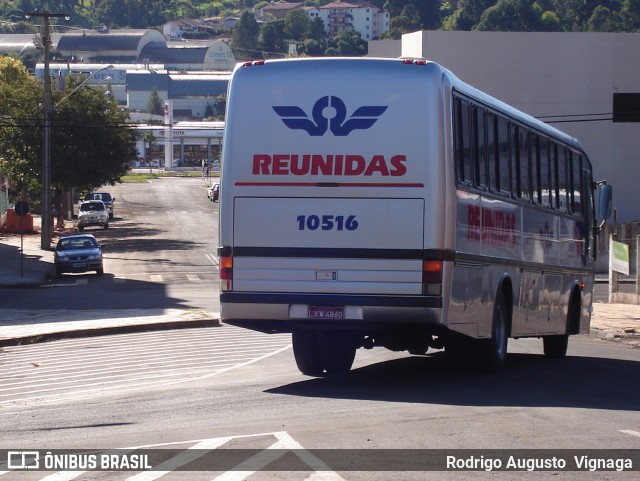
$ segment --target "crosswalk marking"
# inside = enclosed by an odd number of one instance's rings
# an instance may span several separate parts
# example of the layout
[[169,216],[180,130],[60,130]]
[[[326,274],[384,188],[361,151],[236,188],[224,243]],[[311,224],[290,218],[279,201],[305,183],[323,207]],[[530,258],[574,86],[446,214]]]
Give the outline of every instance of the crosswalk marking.
[[[270,444],[257,453],[233,468],[215,477],[211,481],[244,481],[289,453],[292,453],[312,471],[311,473],[300,471],[300,476],[305,476],[304,481],[345,481],[342,477],[320,459],[310,452],[292,436],[287,431],[272,432],[238,435],[187,441],[166,442],[162,443],[117,449],[112,452],[121,455],[138,450],[168,448],[174,448],[179,445],[185,445],[189,446],[171,458],[153,467],[152,471],[144,471],[133,474],[124,471],[117,473],[123,481],[154,481],[182,468],[231,442],[242,444],[244,442],[251,443],[254,439],[264,438]],[[38,481],[71,481],[81,477],[89,471],[60,471],[46,475]],[[0,477],[14,471],[0,471]],[[211,471],[217,471],[215,466],[211,466]]]
[[318,458],[309,452],[286,432],[274,432],[273,434],[277,441],[264,450],[243,462],[232,470],[225,473],[213,479],[213,481],[242,481],[284,456],[283,450],[292,450],[298,458],[311,468],[317,474],[322,473],[321,479],[325,481],[339,481],[343,479],[328,466]]
[[128,479],[127,481],[153,481],[177,469],[190,463],[203,456],[210,450],[220,447],[234,438],[232,437],[224,437],[205,440],[198,443],[174,457],[158,465],[154,471],[140,473]]
[[106,388],[114,392],[128,392],[145,388],[149,386],[167,386],[205,379],[260,361],[290,349],[290,336],[283,334],[266,335],[226,325],[213,327],[102,336],[94,339],[67,339],[48,344],[37,344],[4,348],[3,367],[3,382],[0,386],[0,406],[21,402],[29,402],[82,397],[94,394],[99,395]]

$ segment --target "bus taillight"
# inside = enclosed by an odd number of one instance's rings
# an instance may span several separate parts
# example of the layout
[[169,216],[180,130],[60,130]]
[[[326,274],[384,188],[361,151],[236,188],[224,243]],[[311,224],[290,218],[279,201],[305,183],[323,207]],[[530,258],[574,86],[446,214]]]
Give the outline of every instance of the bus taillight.
[[423,295],[436,296],[440,296],[442,293],[442,278],[443,262],[439,260],[423,260],[422,285],[422,289]]
[[233,257],[220,257],[220,291],[231,291],[233,287]]

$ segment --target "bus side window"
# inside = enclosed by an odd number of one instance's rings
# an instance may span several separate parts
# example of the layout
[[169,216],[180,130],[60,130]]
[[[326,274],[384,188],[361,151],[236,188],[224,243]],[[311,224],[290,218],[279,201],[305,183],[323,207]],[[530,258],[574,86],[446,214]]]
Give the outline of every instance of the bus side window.
[[494,113],[487,112],[486,117],[486,133],[487,143],[486,148],[487,154],[488,180],[488,184],[491,191],[496,192],[500,192],[500,171],[499,154],[498,147],[499,145],[497,127],[497,119]]
[[542,204],[541,196],[540,181],[540,168],[539,163],[540,161],[539,136],[531,131],[529,134],[529,142],[530,146],[529,150],[530,154],[531,178],[532,196],[533,204]]
[[521,189],[521,197],[527,201],[531,201],[531,186],[530,163],[530,149],[529,132],[520,126],[518,129],[519,133],[518,137],[520,161]]
[[469,102],[459,98],[455,98],[455,130],[454,135],[456,152],[455,157],[457,178],[460,183],[470,184],[472,181],[472,147],[471,124],[471,108]]
[[564,212],[568,212],[568,191],[569,187],[568,170],[569,152],[566,148],[558,146],[557,160],[558,180],[559,209]]
[[551,177],[553,196],[554,202],[553,200],[552,207],[555,209],[560,209],[559,183],[558,154],[558,146],[555,142],[551,141],[550,146],[550,159]]
[[498,160],[499,164],[498,169],[498,178],[499,182],[498,186],[500,191],[503,195],[510,196],[513,190],[510,184],[510,172],[511,172],[509,152],[510,154],[509,123],[505,117],[498,117],[497,122],[497,126]]
[[552,186],[553,186],[552,175],[552,171],[550,159],[549,139],[545,137],[539,138],[540,179],[541,202],[544,207],[553,207],[553,202],[554,198]]
[[581,156],[576,153],[572,153],[572,199],[573,203],[572,208],[574,214],[583,215],[583,200],[582,196],[583,188],[582,184],[583,178],[581,174],[582,168]]
[[473,115],[474,137],[474,164],[475,182],[476,186],[484,189],[488,189],[489,183],[487,176],[486,137],[486,119],[485,110],[476,106],[472,108]]
[[515,196],[527,200],[531,200],[530,179],[529,150],[529,135],[528,131],[520,126],[512,125],[512,140],[513,138],[512,148],[512,161],[515,157],[515,166],[512,167],[513,176],[517,179],[516,185]]

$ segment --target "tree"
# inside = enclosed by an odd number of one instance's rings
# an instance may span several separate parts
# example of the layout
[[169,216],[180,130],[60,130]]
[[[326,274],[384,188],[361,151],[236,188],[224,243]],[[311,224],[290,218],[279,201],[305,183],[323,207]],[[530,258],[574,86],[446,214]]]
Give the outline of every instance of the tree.
[[549,11],[545,11],[542,15],[541,20],[542,24],[541,31],[548,32],[562,32],[562,26],[560,20],[556,14],[556,13]]
[[600,6],[605,7],[612,11],[618,11],[620,8],[620,0],[546,0],[549,5],[548,9],[556,12],[561,22],[564,31],[584,31],[588,30],[588,23],[596,7]]
[[239,21],[233,31],[233,39],[232,48],[236,56],[240,58],[256,58],[258,40],[260,29],[254,15],[246,11],[242,13]]
[[163,100],[159,95],[156,88],[154,87],[151,92],[149,98],[147,105],[147,113],[154,115],[163,115],[164,111]]
[[285,18],[284,32],[288,39],[299,41],[304,40],[310,28],[310,21],[305,11],[299,8],[296,8],[288,12]]
[[284,31],[285,23],[284,19],[275,19],[263,25],[260,35],[260,48],[262,51],[262,56],[265,58],[276,56],[280,56],[286,51],[286,44]]
[[455,4],[453,11],[443,22],[443,28],[450,30],[460,30],[469,31],[479,22],[482,15],[485,10],[495,4],[495,0],[459,0],[456,2],[450,2]]
[[[416,30],[421,28],[430,29],[439,29],[441,25],[441,13],[444,8],[441,4],[446,3],[439,0],[386,0],[377,6],[389,12],[391,17],[391,22],[396,18],[402,16],[408,17],[411,21],[420,25]],[[406,7],[415,11],[415,15],[408,15],[405,11]]]
[[323,56],[325,52],[325,48],[324,44],[319,42],[315,40],[309,39],[311,40],[305,40],[302,45],[298,52],[300,54],[310,56]]
[[211,103],[207,103],[205,108],[204,115],[204,120],[212,118],[214,115],[214,111],[213,106]]
[[43,91],[38,84],[30,75],[22,63],[12,57],[0,57],[0,129],[0,171],[7,175],[15,186],[18,192],[34,206],[39,207],[40,191],[40,161],[42,153],[43,119],[41,107]]
[[218,95],[214,100],[214,109],[216,117],[221,120],[224,120],[226,109],[227,99],[226,94]]
[[367,52],[367,42],[363,40],[359,32],[355,31],[351,26],[342,30],[334,37],[329,42],[329,46],[325,52],[325,55],[332,56],[364,56]]
[[[53,111],[50,127],[51,173],[51,185],[58,194],[73,189],[90,190],[106,184],[114,184],[127,172],[129,165],[137,156],[135,144],[136,130],[126,124],[127,114],[122,111],[117,103],[102,91],[88,87],[71,92],[84,80],[69,76],[65,91],[54,94],[52,99]],[[31,78],[24,67],[16,60],[6,57],[0,57],[0,110],[3,114],[0,121],[7,127],[0,129],[0,170],[6,173],[19,190],[32,201],[40,197],[41,187],[43,129],[43,113],[40,107],[43,96],[43,84]],[[61,202],[61,194],[53,197]],[[58,204],[58,212],[62,214],[62,207]]]
[[420,16],[415,6],[410,4],[403,8],[401,15],[392,18],[390,22],[390,27],[388,31],[383,34],[382,38],[387,39],[401,39],[403,34],[420,30],[422,28],[422,24],[420,21]]
[[[95,25],[106,25],[110,27],[118,27],[147,28],[163,24],[167,19],[162,10],[163,4],[169,2],[160,2],[156,0],[94,0],[91,17]],[[174,4],[174,11],[178,6]]]
[[598,32],[619,32],[623,31],[623,17],[617,12],[612,12],[610,9],[603,6],[599,6],[594,9],[588,23],[587,31]]
[[326,34],[324,22],[320,17],[314,17],[311,21],[309,26],[309,30],[307,36],[307,40],[314,40],[319,43],[323,44],[326,38]]
[[[81,88],[57,105],[56,104],[78,86],[81,79],[70,77],[65,90],[53,99],[54,109],[51,125],[51,184],[59,194],[73,189],[93,190],[105,184],[114,185],[128,170],[131,162],[137,158],[136,140],[137,136],[136,130],[127,124],[128,114],[121,110],[117,102],[107,96],[103,90],[91,88]],[[61,200],[61,194],[54,197]],[[60,205],[57,212],[61,212]]]
[[483,12],[480,21],[474,28],[474,30],[503,31],[519,31],[524,32],[540,30],[542,23],[540,7],[534,4],[529,0],[499,0],[496,4]]
[[640,31],[640,0],[624,0],[623,6],[621,10],[621,14],[624,24],[624,32],[636,32]]

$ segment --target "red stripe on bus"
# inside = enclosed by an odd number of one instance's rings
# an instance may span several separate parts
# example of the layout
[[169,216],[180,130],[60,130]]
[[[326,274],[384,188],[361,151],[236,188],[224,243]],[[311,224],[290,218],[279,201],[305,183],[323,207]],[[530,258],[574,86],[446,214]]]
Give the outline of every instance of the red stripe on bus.
[[293,183],[285,182],[281,183],[275,182],[236,182],[235,186],[264,186],[269,187],[273,186],[278,187],[390,187],[413,188],[423,188],[425,184],[419,183],[405,183],[401,184],[397,183],[344,183],[322,182],[300,183]]

